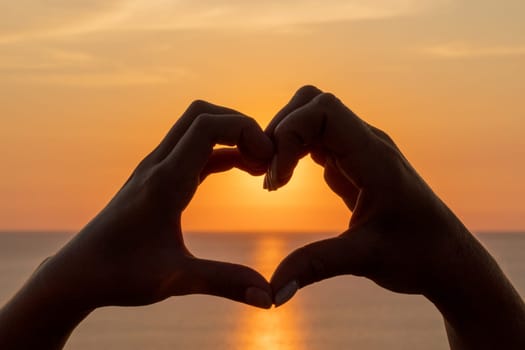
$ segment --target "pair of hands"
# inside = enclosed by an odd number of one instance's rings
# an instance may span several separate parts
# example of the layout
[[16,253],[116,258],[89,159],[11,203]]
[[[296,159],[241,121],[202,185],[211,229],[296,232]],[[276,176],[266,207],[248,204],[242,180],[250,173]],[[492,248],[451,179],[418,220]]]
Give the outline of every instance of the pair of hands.
[[[122,188],[102,212],[56,254],[45,261],[18,292],[0,311],[0,347],[8,349],[61,349],[74,329],[94,308],[109,305],[142,305],[154,303],[172,296],[196,293],[216,295],[263,308],[282,305],[300,288],[332,276],[348,274],[363,276],[392,291],[421,294],[434,303],[443,315],[451,349],[525,349],[525,304],[494,260],[417,174],[387,134],[360,119],[333,95],[309,86],[300,89],[263,132],[254,120],[233,110],[198,101],[191,105],[156,149],[143,160]],[[308,154],[323,167],[326,182],[352,212],[348,229],[337,237],[312,243],[293,252],[282,261],[269,282],[257,272],[245,266],[201,259],[192,255],[184,245],[181,226],[181,215],[200,183],[207,175],[236,167],[256,176],[267,173],[263,186],[273,191],[289,182],[298,160]],[[214,150],[216,143],[237,147]]]
[[[298,90],[292,99],[275,117],[264,132],[253,119],[234,110],[200,101],[193,102],[157,148],[143,160],[123,187],[103,211],[95,218],[66,246],[43,266],[54,278],[52,293],[65,299],[76,298],[70,303],[88,310],[107,305],[142,305],[154,303],[172,296],[196,293],[215,295],[265,308],[284,303],[301,287],[337,275],[350,274],[368,277],[383,287],[399,292],[425,294],[443,277],[442,259],[458,240],[453,238],[464,231],[463,226],[416,173],[387,134],[363,121],[334,96],[309,85]],[[181,214],[189,203],[200,182],[209,174],[237,167],[254,175],[266,174],[264,187],[272,191],[288,183],[298,161],[308,153],[323,168],[326,182],[335,193],[339,195],[353,213],[347,230],[338,237],[313,243],[293,252],[281,262],[269,283],[257,272],[245,266],[196,258],[184,245],[181,226]],[[218,144],[238,147],[216,150],[212,149]]]

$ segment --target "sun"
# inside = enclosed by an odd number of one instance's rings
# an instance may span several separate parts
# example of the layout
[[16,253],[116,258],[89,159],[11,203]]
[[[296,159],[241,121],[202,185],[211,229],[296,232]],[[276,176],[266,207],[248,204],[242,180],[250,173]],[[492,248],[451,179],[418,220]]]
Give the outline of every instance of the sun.
[[236,169],[223,173],[211,175],[202,183],[189,206],[183,216],[183,228],[190,231],[249,232],[275,231],[284,232],[316,232],[339,231],[345,228],[349,215],[348,210],[339,198],[329,190],[323,179],[323,169],[307,157],[300,161],[290,182],[276,191],[269,192],[263,189],[263,176],[255,177]]

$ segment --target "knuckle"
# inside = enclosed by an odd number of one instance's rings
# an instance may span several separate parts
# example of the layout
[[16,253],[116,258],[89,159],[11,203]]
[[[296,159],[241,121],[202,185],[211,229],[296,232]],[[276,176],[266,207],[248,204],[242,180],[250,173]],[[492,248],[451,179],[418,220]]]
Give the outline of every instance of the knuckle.
[[389,144],[381,141],[381,152],[385,169],[389,175],[388,178],[391,183],[399,184],[405,176],[408,166],[405,159],[395,146]]
[[342,104],[340,100],[333,93],[327,92],[321,93],[323,94],[318,95],[317,100],[318,105],[319,105],[325,108],[332,109],[339,108]]
[[239,116],[240,120],[248,127],[254,128],[252,127],[259,128],[259,124],[257,122],[253,117],[247,116]]
[[391,145],[395,145],[395,143],[391,136],[384,131],[376,127],[373,127],[374,132],[378,135],[379,139],[380,138]]
[[188,113],[197,115],[203,113],[207,110],[210,105],[211,104],[201,99],[197,99],[192,102],[189,106],[187,110]]
[[295,96],[302,98],[307,98],[311,99],[318,95],[322,93],[322,91],[316,87],[312,85],[305,85],[300,88],[296,92]]
[[257,135],[258,132],[263,133],[263,132],[257,121],[253,118],[248,116],[239,115],[234,117],[237,118],[236,124],[237,123],[238,123],[242,131],[241,133],[245,132],[249,133],[246,135],[251,135],[252,137]]
[[244,117],[247,122],[248,123],[258,127],[259,125],[256,119],[252,117],[248,116]]
[[214,117],[213,115],[206,113],[200,113],[195,119],[192,125],[192,127],[202,132],[209,129]]
[[402,165],[403,158],[399,152],[392,146],[388,144],[384,144],[382,147],[386,162],[387,161],[389,161],[389,163],[397,168],[398,166]]
[[134,173],[141,173],[145,171],[153,165],[155,161],[155,155],[154,151],[151,151],[146,157],[141,160],[135,169]]
[[251,135],[253,137],[260,133],[262,134],[263,132],[257,121],[254,118],[250,117],[240,117],[243,119],[241,119],[243,123],[243,128],[247,135]]

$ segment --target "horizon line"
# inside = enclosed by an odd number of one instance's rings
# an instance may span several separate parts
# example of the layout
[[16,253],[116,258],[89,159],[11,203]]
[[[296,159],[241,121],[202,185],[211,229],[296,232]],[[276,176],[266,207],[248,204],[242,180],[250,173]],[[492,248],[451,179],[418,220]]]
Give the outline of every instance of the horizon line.
[[[337,235],[342,233],[344,231],[298,230],[283,230],[275,229],[273,230],[192,230],[184,231],[183,234],[198,235],[207,235],[211,234],[228,235],[243,235],[278,234],[286,234],[297,235],[301,234],[324,235]],[[73,230],[61,229],[57,230],[45,229],[0,229],[0,235],[7,234],[60,234],[73,235],[81,231],[79,230]],[[485,230],[471,230],[470,232],[476,235],[481,234],[525,234],[525,229],[509,229],[505,230],[503,229],[499,230],[495,229]]]

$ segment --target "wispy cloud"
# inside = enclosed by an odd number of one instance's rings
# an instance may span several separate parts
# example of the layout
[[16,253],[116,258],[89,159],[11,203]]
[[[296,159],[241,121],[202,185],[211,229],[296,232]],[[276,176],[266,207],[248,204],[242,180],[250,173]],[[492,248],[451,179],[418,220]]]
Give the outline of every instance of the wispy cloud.
[[[58,72],[51,70],[40,71],[40,74],[31,74],[26,71],[12,76],[10,80],[16,82],[16,81],[27,82],[38,84],[68,86],[97,87],[106,87],[144,85],[149,85],[170,84],[176,82],[180,82],[181,79],[190,79],[193,75],[191,71],[182,68],[162,67],[153,69],[123,68],[116,68],[106,71],[102,71],[82,72],[78,71],[66,72]],[[43,67],[33,67],[38,69]]]
[[168,64],[159,62],[147,64],[130,60],[120,60],[115,57],[99,55],[82,51],[58,48],[38,47],[26,47],[15,51],[11,50],[0,59],[0,73],[3,83],[16,82],[43,83],[47,85],[85,86],[127,86],[136,85],[167,84],[192,78],[193,74],[191,70],[175,63]]
[[71,29],[84,26],[88,23],[96,23],[109,17],[112,18],[116,15],[122,12],[121,8],[128,0],[91,0],[93,1],[83,0],[76,1],[58,0],[41,1],[29,0],[19,0],[15,1],[6,1],[0,2],[0,44],[6,44],[18,42],[27,39],[35,39],[63,35],[67,33],[73,33]]
[[91,66],[98,63],[97,57],[83,52],[60,49],[51,49],[42,47],[22,50],[12,50],[7,53],[3,51],[3,59],[0,60],[0,72],[22,72],[26,71],[39,72],[50,70],[74,68],[77,69],[84,67]]
[[6,19],[16,15],[17,21],[8,21],[0,26],[0,45],[24,40],[70,36],[87,33],[107,31],[140,30],[214,29],[221,28],[263,29],[287,27],[310,23],[319,23],[387,18],[418,13],[449,2],[449,0],[287,0],[249,1],[245,0],[227,1],[205,0],[200,1],[184,0],[175,1],[163,0],[146,0],[80,1],[75,2],[60,0],[50,1],[56,6],[29,0],[2,2],[0,6],[0,23]]
[[477,46],[464,43],[450,43],[428,47],[423,49],[423,53],[438,57],[451,59],[458,58],[494,57],[525,56],[525,45],[499,46]]
[[[132,17],[134,23],[150,28],[245,28],[260,29],[301,24],[386,18],[415,13],[431,8],[437,4],[447,2],[443,0],[324,0],[285,0],[251,1],[241,0],[225,2],[210,0],[205,0],[197,2],[189,0],[171,3],[164,1],[153,2],[143,0],[135,2],[136,10]],[[156,22],[146,21],[155,14]]]
[[[272,0],[265,1],[245,0],[222,1],[218,0],[83,0],[52,0],[46,1],[19,0],[0,2],[0,72],[4,81],[12,80],[56,84],[81,85],[121,85],[165,83],[190,77],[191,60],[182,61],[175,50],[154,54],[155,48],[173,44],[169,31],[188,30],[211,32],[226,30],[264,33],[271,30],[293,32],[307,28],[309,24],[320,24],[334,22],[376,20],[418,14],[450,2],[451,0]],[[125,56],[110,43],[126,46]],[[139,46],[132,45],[133,38],[141,41]]]
[[84,74],[74,74],[60,75],[56,74],[47,76],[44,79],[40,78],[40,81],[44,81],[47,84],[78,86],[86,86],[109,87],[120,86],[147,85],[169,84],[175,81],[180,81],[181,78],[186,78],[191,76],[191,72],[183,69],[175,69],[171,68],[161,69],[158,68],[154,70],[116,70],[104,73]]

